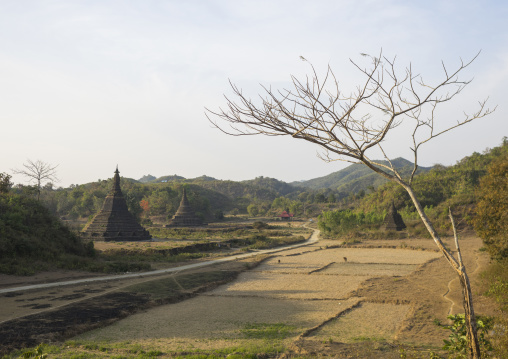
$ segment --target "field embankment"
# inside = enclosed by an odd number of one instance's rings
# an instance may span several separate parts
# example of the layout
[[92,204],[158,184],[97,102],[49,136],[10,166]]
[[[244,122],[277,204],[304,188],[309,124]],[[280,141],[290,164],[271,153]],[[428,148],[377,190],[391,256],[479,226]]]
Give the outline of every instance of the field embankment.
[[[280,252],[277,257],[270,258],[254,269],[241,273],[236,280],[188,300],[174,304],[160,306],[128,317],[110,326],[82,334],[72,342],[74,346],[68,353],[88,352],[96,355],[98,350],[86,350],[87,343],[97,343],[118,355],[135,347],[142,351],[156,350],[160,357],[170,357],[177,353],[212,355],[239,353],[263,353],[274,356],[283,352],[288,355],[307,356],[344,354],[361,357],[372,355],[388,358],[400,356],[399,347],[439,351],[446,334],[434,323],[434,319],[444,320],[450,311],[460,312],[460,291],[453,272],[428,240],[394,240],[370,242],[348,247],[337,247],[334,242],[321,242],[307,247]],[[475,279],[476,269],[485,262],[485,255],[478,251],[482,241],[472,237],[461,241],[467,264]],[[490,314],[491,308],[479,301],[477,311],[481,314]]]

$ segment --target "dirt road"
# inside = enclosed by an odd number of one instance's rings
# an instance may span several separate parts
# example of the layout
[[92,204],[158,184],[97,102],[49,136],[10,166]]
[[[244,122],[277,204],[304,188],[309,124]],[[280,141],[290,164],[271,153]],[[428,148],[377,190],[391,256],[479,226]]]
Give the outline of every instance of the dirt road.
[[171,268],[145,272],[135,273],[129,273],[118,275],[105,276],[55,282],[5,288],[0,289],[0,294],[56,287],[64,286],[85,284],[94,282],[107,281],[124,280],[132,278],[143,278],[165,274],[184,271],[214,265],[221,263],[239,260],[262,254],[270,254],[291,249],[303,247],[317,242],[319,237],[319,230],[314,230],[308,240],[302,243],[271,249],[253,251],[248,253],[221,258],[213,260],[194,263]]

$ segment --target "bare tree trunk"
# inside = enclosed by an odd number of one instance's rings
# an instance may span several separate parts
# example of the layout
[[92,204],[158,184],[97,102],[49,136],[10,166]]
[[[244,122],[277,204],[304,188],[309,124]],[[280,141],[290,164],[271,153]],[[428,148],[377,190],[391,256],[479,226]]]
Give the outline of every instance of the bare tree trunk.
[[479,342],[477,334],[477,325],[474,311],[472,293],[470,284],[465,267],[463,264],[454,221],[450,210],[450,217],[452,224],[458,256],[458,262],[445,246],[423,209],[416,196],[411,186],[399,182],[406,190],[410,196],[424,224],[438,247],[459,277],[460,282],[463,294],[463,305],[465,313],[465,321],[467,333],[467,338],[470,358],[479,359],[481,358]]
[[[260,134],[271,136],[289,136],[316,144],[325,151],[322,158],[327,161],[338,159],[354,163],[362,162],[375,172],[400,185],[408,192],[424,224],[438,247],[459,277],[463,290],[465,315],[471,356],[477,359],[480,355],[470,285],[461,257],[454,223],[452,218],[458,256],[458,261],[445,246],[425,213],[410,185],[418,168],[417,156],[420,146],[445,133],[474,120],[487,116],[495,110],[486,107],[487,100],[479,102],[479,109],[455,124],[439,130],[435,126],[435,111],[439,104],[450,101],[471,82],[459,79],[459,74],[473,62],[477,55],[471,61],[464,63],[462,59],[455,71],[448,71],[443,63],[444,79],[434,85],[424,82],[422,77],[412,70],[411,64],[400,77],[394,61],[380,55],[360,54],[371,61],[370,68],[351,62],[365,76],[365,81],[346,97],[339,88],[339,83],[329,66],[323,80],[319,79],[315,69],[311,63],[312,75],[301,81],[292,75],[293,90],[272,91],[271,87],[263,87],[266,97],[260,96],[261,104],[255,103],[230,81],[237,103],[227,97],[227,109],[207,112],[230,126],[225,128],[207,116],[214,126],[228,134],[238,136]],[[414,128],[410,136],[413,140],[414,168],[406,182],[390,161],[382,147],[388,133],[403,122],[414,121]],[[370,160],[366,153],[377,146],[382,152],[389,165]],[[363,114],[364,105],[371,109]]]
[[460,276],[460,282],[462,287],[463,295],[463,304],[465,311],[465,320],[467,332],[467,337],[470,354],[471,358],[477,359],[481,358],[479,342],[477,334],[477,326],[476,319],[474,311],[472,294],[469,279],[464,268],[463,272]]

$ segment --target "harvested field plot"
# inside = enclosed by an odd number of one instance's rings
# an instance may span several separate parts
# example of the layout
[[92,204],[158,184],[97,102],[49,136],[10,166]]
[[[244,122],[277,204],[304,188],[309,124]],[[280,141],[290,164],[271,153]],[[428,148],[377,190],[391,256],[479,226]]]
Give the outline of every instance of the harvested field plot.
[[329,266],[318,272],[319,274],[328,275],[357,276],[403,276],[409,274],[415,270],[416,270],[419,265],[415,264],[388,264],[370,263],[366,264],[350,263],[345,263],[333,263]]
[[[391,265],[391,267],[384,267],[388,270],[390,268],[395,271],[401,269],[403,273],[407,273],[407,270],[414,270],[417,266],[426,262],[431,259],[440,257],[440,253],[429,251],[418,251],[403,249],[371,248],[334,248],[332,249],[319,249],[298,255],[287,255],[271,259],[265,262],[257,268],[257,271],[263,271],[289,273],[309,273],[321,269],[326,271],[325,267],[339,268],[338,263],[350,265],[352,269],[356,268],[358,264],[384,264]],[[396,265],[405,265],[412,266],[405,269]],[[345,270],[351,272],[351,268]],[[375,273],[369,273],[369,275],[375,275]],[[343,259],[347,257],[347,262]],[[373,271],[377,268],[372,267]],[[338,274],[342,274],[339,270]]]
[[366,340],[384,340],[391,341],[395,339],[397,332],[406,316],[409,310],[410,306],[406,305],[380,304],[374,303],[362,303],[361,305],[345,315],[328,323],[322,328],[314,333],[311,337],[321,341],[331,339],[335,341],[350,343],[351,342]]
[[358,299],[351,299],[343,301],[312,301],[269,299],[265,298],[245,297],[200,296],[183,302],[167,305],[152,309],[145,313],[135,314],[108,327],[90,332],[82,335],[75,339],[94,340],[121,341],[139,339],[171,338],[194,339],[210,339],[217,340],[242,338],[241,330],[248,324],[255,323],[282,323],[295,327],[294,337],[306,329],[312,327],[356,303]]
[[[371,248],[320,248],[315,245],[277,253],[275,257],[265,261],[254,270],[242,273],[235,281],[221,286],[198,297],[174,304],[162,306],[126,318],[108,327],[83,334],[75,339],[114,342],[128,341],[142,344],[158,342],[165,351],[226,348],[245,342],[247,333],[268,336],[261,338],[274,345],[286,343],[312,328],[322,327],[311,334],[307,339],[351,341],[360,340],[354,338],[384,338],[391,341],[408,311],[409,305],[375,304],[365,302],[356,307],[362,298],[351,296],[363,282],[373,277],[386,276],[403,276],[412,272],[421,264],[439,256],[439,253],[401,249]],[[284,334],[267,328],[285,327]],[[332,319],[344,311],[348,313],[338,319]],[[257,336],[249,340],[260,340]],[[348,258],[346,263],[342,257]]]
[[239,296],[255,296],[273,298],[304,299],[337,299],[346,298],[349,293],[357,288],[360,283],[371,276],[342,276],[338,275],[330,276],[326,276],[315,274],[284,274],[263,272],[261,273],[244,273],[234,282],[228,285],[222,286],[210,293],[216,295]]
[[[18,293],[7,293],[1,298],[4,306],[0,312],[4,320],[31,313],[38,314],[3,324],[6,331],[10,324],[20,324],[10,332],[18,337],[26,332],[28,322],[36,332],[25,343],[31,345],[50,340],[52,336],[44,336],[43,319],[54,331],[56,323],[64,323],[62,330],[74,330],[66,322],[73,321],[77,314],[85,315],[82,325],[90,331],[75,337],[59,349],[58,357],[130,357],[134,355],[167,358],[182,355],[221,356],[263,353],[275,358],[280,353],[310,357],[325,356],[399,358],[398,347],[422,342],[439,350],[446,335],[434,323],[434,318],[445,319],[447,314],[459,308],[460,288],[448,265],[438,252],[418,250],[425,241],[391,240],[381,247],[374,243],[361,243],[357,247],[335,248],[337,242],[328,245],[325,241],[289,250],[280,250],[257,265],[261,259],[237,260],[189,272],[184,271],[155,278],[139,278]],[[128,317],[101,328],[95,326],[95,317],[87,316],[91,304],[107,311],[110,324],[127,313],[110,311],[123,308],[122,300],[135,303],[125,295],[143,299]],[[480,273],[480,239],[470,239],[463,242],[466,264],[473,275]],[[236,271],[233,282],[218,281],[215,285],[199,287],[201,282],[214,283],[226,271]],[[104,308],[104,300],[116,295],[114,308]],[[64,319],[53,320],[58,314],[69,315]],[[486,313],[479,304],[478,313]]]

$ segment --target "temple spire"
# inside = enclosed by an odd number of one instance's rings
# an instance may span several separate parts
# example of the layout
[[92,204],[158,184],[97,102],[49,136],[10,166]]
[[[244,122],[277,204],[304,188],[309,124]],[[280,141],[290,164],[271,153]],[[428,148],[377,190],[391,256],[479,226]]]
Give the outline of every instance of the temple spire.
[[118,164],[114,173],[113,185],[112,192],[113,194],[117,194],[121,195],[122,194],[120,184],[120,177],[119,175]]
[[183,187],[183,193],[182,198],[180,204],[180,208],[187,207],[191,206],[190,205],[188,201],[188,199],[186,193],[186,189],[187,188]]

